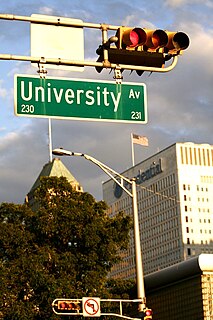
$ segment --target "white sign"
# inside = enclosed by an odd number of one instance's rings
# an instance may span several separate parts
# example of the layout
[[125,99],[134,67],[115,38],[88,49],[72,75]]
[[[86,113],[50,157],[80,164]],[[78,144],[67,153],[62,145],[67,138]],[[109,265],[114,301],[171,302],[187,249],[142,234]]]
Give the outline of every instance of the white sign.
[[[31,23],[31,56],[36,57],[53,58],[57,58],[76,61],[84,61],[84,46],[83,27],[62,26],[58,25],[48,24]],[[41,20],[48,21],[52,21],[57,23],[57,19],[61,22],[68,23],[79,23],[80,26],[83,20],[60,17],[44,15],[33,14],[31,18],[37,18]],[[68,70],[77,71],[83,71],[85,67],[79,66],[67,66],[50,64],[46,64],[45,67],[48,68]],[[38,67],[37,63],[32,65]]]
[[100,317],[101,314],[100,309],[100,298],[96,298],[84,297],[83,299],[82,297],[83,314],[84,317]]

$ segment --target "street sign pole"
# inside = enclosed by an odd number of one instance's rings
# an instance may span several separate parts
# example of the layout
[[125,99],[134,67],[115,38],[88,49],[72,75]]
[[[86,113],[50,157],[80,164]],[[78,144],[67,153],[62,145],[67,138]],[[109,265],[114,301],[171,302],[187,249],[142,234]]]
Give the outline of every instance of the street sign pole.
[[116,83],[113,81],[96,81],[85,79],[52,78],[52,77],[41,78],[38,76],[20,75],[16,75],[14,83],[14,97],[15,113],[17,116],[30,117],[37,117],[61,119],[96,121],[124,122],[139,123],[147,123],[147,97],[145,84],[137,83]]

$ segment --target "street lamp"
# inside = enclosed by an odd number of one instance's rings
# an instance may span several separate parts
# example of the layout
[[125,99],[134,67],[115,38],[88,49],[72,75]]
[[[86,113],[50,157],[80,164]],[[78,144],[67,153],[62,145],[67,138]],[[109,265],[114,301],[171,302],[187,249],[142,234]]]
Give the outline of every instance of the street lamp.
[[[58,148],[52,151],[53,155],[64,156],[79,156],[84,158],[90,161],[95,164],[99,167],[117,184],[132,198],[133,213],[134,231],[135,256],[136,270],[137,295],[137,297],[141,302],[138,307],[138,311],[141,312],[146,308],[146,301],[144,283],[144,278],[142,260],[140,240],[139,226],[138,217],[137,196],[136,183],[135,179],[129,179],[118,173],[106,165],[94,158],[86,154],[73,152],[64,149]],[[124,186],[124,181],[131,185],[131,192]]]

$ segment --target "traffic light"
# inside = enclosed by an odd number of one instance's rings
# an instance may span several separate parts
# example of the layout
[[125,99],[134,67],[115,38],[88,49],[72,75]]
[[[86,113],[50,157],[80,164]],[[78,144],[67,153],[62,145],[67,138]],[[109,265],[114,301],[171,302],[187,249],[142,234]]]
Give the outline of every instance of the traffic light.
[[66,300],[58,300],[55,306],[56,306],[58,310],[63,311],[75,311],[79,312],[79,311],[81,308],[78,301]]
[[117,30],[116,34],[118,38],[118,42],[116,44],[117,48],[121,49],[125,49],[129,50],[137,48],[137,50],[142,51],[148,51],[149,49],[154,50],[156,50],[162,47],[166,46],[166,45],[168,41],[168,37],[165,31],[159,29],[157,30],[153,30],[138,28],[133,28],[121,27]]
[[116,46],[118,49],[122,49],[142,51],[158,52],[160,51],[166,53],[179,54],[181,50],[185,50],[189,45],[189,38],[185,33],[181,32],[172,32],[160,29],[152,30],[149,29],[121,27],[117,30],[116,34],[118,41],[116,42]]
[[165,52],[168,52],[174,54],[176,53],[180,53],[181,50],[184,50],[188,48],[190,42],[188,37],[185,33],[181,32],[167,32],[168,40],[167,44],[165,47]]
[[[159,29],[154,30],[143,28],[118,27],[116,34],[113,38],[114,46],[109,40],[106,44],[100,45],[96,52],[99,55],[98,62],[104,62],[104,49],[108,50],[108,60],[110,63],[136,66],[162,68],[164,67],[166,62],[174,56],[179,54],[189,46],[189,38],[184,32],[172,32]],[[103,68],[101,67],[96,67],[96,71],[101,72]],[[136,71],[140,76],[142,71],[138,70]]]
[[143,319],[146,320],[152,320],[152,315],[153,313],[151,309],[146,308],[143,312],[144,312],[144,314]]

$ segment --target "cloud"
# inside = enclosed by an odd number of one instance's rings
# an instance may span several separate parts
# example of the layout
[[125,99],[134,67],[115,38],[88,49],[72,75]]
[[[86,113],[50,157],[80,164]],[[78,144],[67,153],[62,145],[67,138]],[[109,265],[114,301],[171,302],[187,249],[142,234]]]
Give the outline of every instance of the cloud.
[[[171,7],[175,7],[174,8],[183,6],[188,5],[193,5],[200,4],[200,0],[166,0],[165,3],[167,5]],[[202,3],[202,5],[209,7],[213,7],[213,5],[211,1],[209,0],[203,0]]]
[[[0,190],[0,201],[12,201],[20,203],[23,203],[25,194],[28,192],[44,163],[44,159],[48,160],[47,136],[41,121],[35,126],[32,124],[24,126],[20,129],[9,133],[0,138],[0,149],[1,153],[0,164],[1,177]],[[32,158],[36,159],[37,165],[36,165]]]
[[[177,66],[170,72],[165,74],[155,73],[144,73],[142,77],[138,77],[134,71],[131,75],[127,70],[123,72],[124,82],[146,83],[148,94],[148,107],[149,119],[147,125],[135,124],[121,124],[100,122],[52,120],[52,134],[53,148],[62,147],[72,151],[86,153],[98,159],[118,172],[122,172],[131,166],[131,156],[130,133],[134,133],[147,136],[149,140],[149,148],[135,146],[135,161],[139,162],[166,147],[178,141],[190,141],[213,144],[212,131],[213,108],[212,103],[213,99],[212,80],[213,66],[212,62],[213,38],[211,1],[203,1],[201,6],[200,1],[162,1],[160,6],[158,1],[111,1],[103,2],[99,0],[69,2],[62,0],[60,2],[54,1],[47,6],[44,1],[34,2],[29,0],[25,7],[21,1],[16,8],[16,1],[10,1],[10,6],[4,1],[2,11],[21,15],[22,6],[26,15],[33,13],[44,13],[50,15],[58,15],[76,18],[81,18],[87,22],[103,22],[118,25],[126,25],[186,31],[190,38],[190,47],[179,57]],[[49,161],[48,136],[48,119],[43,119],[16,117],[12,114],[13,104],[12,98],[13,78],[14,73],[37,74],[37,69],[31,67],[30,63],[1,61],[0,104],[1,127],[0,132],[0,148],[1,152],[0,165],[1,176],[0,189],[0,201],[12,201],[21,203],[42,169],[43,165]],[[93,164],[80,157],[69,157],[61,159],[87,192],[91,192],[98,200],[102,198],[101,182],[108,179],[105,173]],[[2,24],[2,48],[9,52],[16,51],[29,54],[29,25],[21,28],[21,23],[10,22]],[[48,75],[72,78],[107,80],[114,81],[113,74],[108,70],[104,70],[99,74],[91,67],[86,67],[83,73],[55,71],[48,70]],[[85,55],[87,59],[97,60],[97,56],[95,52],[101,41],[101,30],[85,29]],[[21,42],[17,35],[17,29],[21,34]],[[165,15],[165,3],[168,9]]]
[[43,15],[50,15],[50,16],[55,14],[54,9],[50,7],[45,6],[41,6],[43,7],[40,7],[38,11]]
[[4,82],[1,78],[0,83],[0,97],[5,98],[6,97],[8,93],[7,88],[6,90],[3,86],[3,82]]

